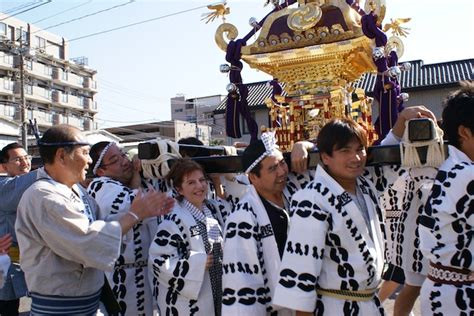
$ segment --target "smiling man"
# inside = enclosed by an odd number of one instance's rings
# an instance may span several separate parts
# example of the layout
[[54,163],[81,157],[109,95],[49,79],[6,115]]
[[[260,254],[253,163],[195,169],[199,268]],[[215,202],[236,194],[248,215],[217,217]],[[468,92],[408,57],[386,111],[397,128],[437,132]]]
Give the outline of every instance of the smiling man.
[[384,263],[383,258],[384,240],[381,228],[382,216],[374,186],[362,176],[367,158],[366,151],[367,145],[365,131],[354,121],[346,119],[337,119],[329,122],[319,132],[317,144],[321,159],[322,165],[317,167],[315,178],[308,186],[294,195],[291,205],[292,218],[287,244],[280,269],[280,279],[275,291],[274,304],[296,310],[298,315],[353,315],[383,315],[384,311],[376,294],[376,290],[380,280]]
[[274,311],[271,306],[271,297],[278,278],[278,268],[284,250],[289,222],[289,203],[292,193],[303,186],[305,181],[309,178],[309,173],[295,177],[291,174],[282,154],[277,147],[273,133],[262,133],[262,139],[249,145],[244,151],[242,159],[244,168],[251,183],[247,191],[236,205],[227,220],[224,236],[223,283],[222,315],[291,315],[291,311],[285,310]]
[[165,195],[154,191],[137,195],[133,206],[127,215],[113,221],[101,221],[97,205],[77,183],[84,181],[91,159],[89,155],[90,146],[78,128],[67,125],[57,125],[46,131],[38,144],[45,167],[38,170],[39,179],[23,194],[18,207],[18,214],[15,227],[21,254],[20,260],[32,300],[31,309],[32,314],[92,315],[96,313],[104,280],[103,271],[112,271],[119,255],[122,243],[122,236],[141,220],[168,212],[174,203]]
[[20,267],[19,263],[17,239],[14,230],[18,204],[23,192],[37,179],[37,172],[30,172],[31,166],[31,158],[20,144],[15,142],[7,145],[1,150],[0,157],[1,164],[7,175],[4,179],[0,180],[0,199],[1,203],[0,210],[0,236],[8,234],[12,236],[12,246],[10,249],[10,257],[13,263],[10,267],[7,274],[4,287],[0,289],[0,315],[18,315],[20,298],[26,295],[26,285],[23,272]]

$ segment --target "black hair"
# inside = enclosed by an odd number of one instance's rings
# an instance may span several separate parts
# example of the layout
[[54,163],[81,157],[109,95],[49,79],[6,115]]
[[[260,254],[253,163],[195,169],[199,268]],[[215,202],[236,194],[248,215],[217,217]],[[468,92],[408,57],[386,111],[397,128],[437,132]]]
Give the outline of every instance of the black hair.
[[39,152],[44,164],[50,164],[54,163],[55,156],[58,149],[63,148],[66,153],[72,153],[75,147],[81,145],[81,142],[77,138],[80,134],[80,130],[73,126],[65,124],[62,124],[53,126],[46,131],[43,135],[38,143],[39,145]]
[[460,147],[458,129],[461,125],[470,129],[473,134],[474,132],[474,82],[470,81],[460,82],[460,89],[451,94],[445,99],[443,112],[442,113],[442,127],[449,143],[459,149]]
[[16,149],[20,148],[24,149],[23,146],[16,142],[12,142],[14,143],[10,143],[4,147],[2,149],[0,152],[0,162],[3,163],[7,163],[9,160],[10,159],[8,151],[12,149]]
[[355,140],[359,141],[367,149],[367,138],[365,130],[357,123],[351,119],[343,118],[339,119],[333,119],[323,126],[318,135],[317,140],[317,146],[320,154],[325,153],[332,157],[333,150],[342,148],[352,141]]

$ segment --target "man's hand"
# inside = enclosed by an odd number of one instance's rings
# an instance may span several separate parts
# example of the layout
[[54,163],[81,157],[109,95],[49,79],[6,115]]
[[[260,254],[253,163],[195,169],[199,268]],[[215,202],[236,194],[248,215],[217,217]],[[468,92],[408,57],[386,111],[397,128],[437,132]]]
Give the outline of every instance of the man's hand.
[[392,132],[396,137],[402,138],[404,133],[406,121],[417,118],[431,118],[436,124],[436,118],[434,114],[428,109],[424,106],[411,106],[413,107],[408,107],[403,110],[399,114],[398,118],[396,122],[392,128]]
[[166,214],[170,212],[174,204],[174,199],[170,197],[165,193],[159,192],[151,188],[147,192],[139,191],[135,197],[132,203],[130,210],[131,211],[138,216],[140,220],[150,217],[161,216]]
[[9,234],[3,235],[5,236],[0,237],[0,254],[4,254],[7,253],[11,245],[12,241],[12,236]]
[[314,147],[314,144],[308,141],[299,141],[293,145],[291,156],[291,171],[302,174],[308,169],[308,151]]

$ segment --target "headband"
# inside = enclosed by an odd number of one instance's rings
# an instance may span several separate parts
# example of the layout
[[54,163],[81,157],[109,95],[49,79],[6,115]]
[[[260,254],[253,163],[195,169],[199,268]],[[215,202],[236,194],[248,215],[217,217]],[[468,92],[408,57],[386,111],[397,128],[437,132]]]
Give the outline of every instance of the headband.
[[260,141],[263,143],[265,150],[258,157],[245,171],[245,173],[249,173],[256,165],[266,157],[269,156],[273,155],[275,151],[279,149],[275,136],[275,132],[264,132],[266,133],[262,133]]
[[38,146],[53,147],[59,147],[78,146],[90,146],[90,143],[86,142],[78,142],[74,141],[70,142],[59,142],[51,143],[40,141],[37,142]]
[[100,153],[100,154],[97,161],[96,162],[93,168],[93,174],[96,175],[96,173],[101,164],[104,157],[107,152],[110,148],[111,146],[115,144],[115,142],[109,142]]

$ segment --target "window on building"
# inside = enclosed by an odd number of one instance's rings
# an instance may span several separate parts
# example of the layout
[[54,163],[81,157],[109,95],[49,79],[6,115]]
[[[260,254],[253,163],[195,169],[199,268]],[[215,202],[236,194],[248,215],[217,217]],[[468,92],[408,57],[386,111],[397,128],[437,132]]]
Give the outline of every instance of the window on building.
[[0,22],[0,36],[5,36],[6,38],[7,34],[7,25],[4,23]]
[[36,42],[36,47],[39,48],[45,49],[46,45],[46,40],[44,38],[37,36],[35,36]]
[[15,33],[16,41],[21,41],[26,42],[27,40],[28,32],[19,28],[16,28]]
[[69,72],[65,70],[63,70],[62,75],[62,80],[63,80],[67,81],[69,76]]
[[84,77],[81,76],[77,76],[77,83],[81,85],[83,85],[84,81]]
[[33,70],[33,61],[31,60],[26,60],[25,59],[24,64],[26,68],[26,69],[31,70]]
[[78,97],[77,100],[78,105],[82,107],[84,106],[85,100],[84,102],[84,97]]
[[5,116],[14,117],[15,113],[15,108],[16,107],[7,105],[5,106],[4,107],[4,114]]
[[62,92],[62,102],[64,103],[68,103],[68,96],[69,96],[68,92],[64,91],[66,92]]
[[10,79],[6,78],[3,79],[4,83],[4,89],[7,90],[13,91],[13,83]]
[[186,103],[185,106],[186,109],[194,109],[194,103]]
[[[243,134],[248,134],[250,133],[248,128],[247,123],[244,117],[242,115],[241,119],[242,123],[241,122],[242,129],[241,127],[242,133]],[[255,121],[255,112],[251,112],[251,116]]]
[[179,113],[183,112],[183,111],[182,107],[181,109],[175,109],[175,113]]
[[48,89],[44,89],[44,97],[49,100],[52,100],[52,91]]
[[33,94],[33,87],[30,83],[29,85],[25,85],[25,93],[31,95]]
[[45,113],[45,120],[48,122],[52,123],[53,121],[53,117],[52,113],[46,112]]
[[45,65],[44,68],[44,74],[50,76],[52,76],[52,67],[51,67],[47,65]]
[[3,60],[5,64],[13,65],[13,56],[6,53],[4,53]]
[[33,110],[28,110],[27,112],[27,116],[29,120],[33,120]]

